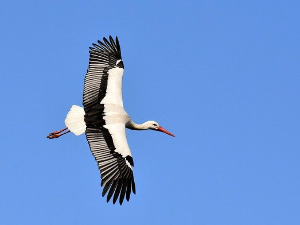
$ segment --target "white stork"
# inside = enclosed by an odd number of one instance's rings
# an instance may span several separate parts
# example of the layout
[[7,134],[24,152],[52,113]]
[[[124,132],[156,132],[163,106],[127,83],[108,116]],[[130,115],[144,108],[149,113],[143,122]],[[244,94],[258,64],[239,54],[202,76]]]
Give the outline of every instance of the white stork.
[[103,42],[99,41],[90,48],[89,67],[85,76],[83,98],[83,108],[74,104],[67,115],[65,120],[66,128],[49,134],[47,138],[51,139],[59,137],[71,131],[76,135],[80,135],[85,133],[92,153],[96,160],[101,174],[101,186],[104,186],[102,196],[108,192],[107,197],[107,203],[113,195],[113,204],[119,199],[119,203],[122,204],[125,196],[129,202],[131,192],[136,193],[133,171],[134,162],[126,138],[125,128],[136,130],[144,130],[148,129],[163,132],[174,137],[175,136],[163,128],[155,121],[148,121],[142,124],[138,124],[134,123],[123,108],[122,91],[122,80],[124,69],[119,42],[117,36],[115,40],[110,36],[109,41],[103,37]]

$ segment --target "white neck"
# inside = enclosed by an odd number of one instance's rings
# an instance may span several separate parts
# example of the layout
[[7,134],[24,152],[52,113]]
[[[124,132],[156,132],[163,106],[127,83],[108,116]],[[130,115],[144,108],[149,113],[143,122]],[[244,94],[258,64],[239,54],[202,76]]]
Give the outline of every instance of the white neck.
[[126,123],[126,128],[128,128],[134,130],[145,130],[149,129],[149,125],[147,123],[148,121],[141,124],[137,124],[135,123],[131,120]]

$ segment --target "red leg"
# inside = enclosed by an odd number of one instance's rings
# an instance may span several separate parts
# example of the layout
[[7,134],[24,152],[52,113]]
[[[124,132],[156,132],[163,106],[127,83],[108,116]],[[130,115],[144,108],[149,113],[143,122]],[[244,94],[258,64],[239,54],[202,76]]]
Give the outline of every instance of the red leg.
[[63,131],[67,130],[68,128],[67,127],[58,131],[52,132],[55,133],[57,134],[62,132]]
[[[52,139],[57,138],[61,136],[70,132],[71,131],[66,129],[69,129],[67,127],[61,130],[50,133],[47,137],[48,139]],[[67,130],[66,132],[62,133],[60,133],[64,131]]]

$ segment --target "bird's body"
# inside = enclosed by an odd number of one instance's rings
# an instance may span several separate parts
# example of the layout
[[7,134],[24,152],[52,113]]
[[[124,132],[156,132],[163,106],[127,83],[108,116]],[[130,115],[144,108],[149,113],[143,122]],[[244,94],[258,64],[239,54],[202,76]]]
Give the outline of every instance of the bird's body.
[[115,42],[110,35],[109,40],[103,38],[104,43],[99,41],[90,48],[90,58],[89,67],[84,81],[83,104],[83,108],[79,106],[73,105],[67,115],[65,122],[67,128],[49,134],[48,139],[56,138],[71,131],[76,135],[80,135],[85,133],[92,153],[98,164],[102,179],[101,186],[104,186],[102,194],[104,196],[108,191],[107,198],[108,202],[113,195],[113,204],[118,200],[121,205],[125,197],[128,202],[131,192],[135,193],[135,185],[133,173],[133,168],[134,164],[131,152],[127,142],[125,128],[136,130],[141,130],[150,129],[164,132],[172,136],[175,136],[161,127],[154,121],[148,121],[142,124],[137,124],[133,122],[124,109],[123,105],[122,90],[122,81],[124,70],[124,65],[121,56],[121,50],[117,36]]

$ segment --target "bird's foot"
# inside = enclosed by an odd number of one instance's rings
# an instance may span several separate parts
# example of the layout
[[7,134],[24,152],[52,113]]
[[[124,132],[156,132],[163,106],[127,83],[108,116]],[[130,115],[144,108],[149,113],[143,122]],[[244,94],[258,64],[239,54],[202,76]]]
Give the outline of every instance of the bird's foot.
[[50,133],[47,137],[48,139],[52,139],[60,137],[61,135],[55,132]]
[[[49,139],[59,138],[61,136],[65,134],[70,132],[71,131],[66,129],[68,128],[64,128],[64,129],[50,133],[47,137]],[[67,130],[68,131],[64,132],[63,131]]]

